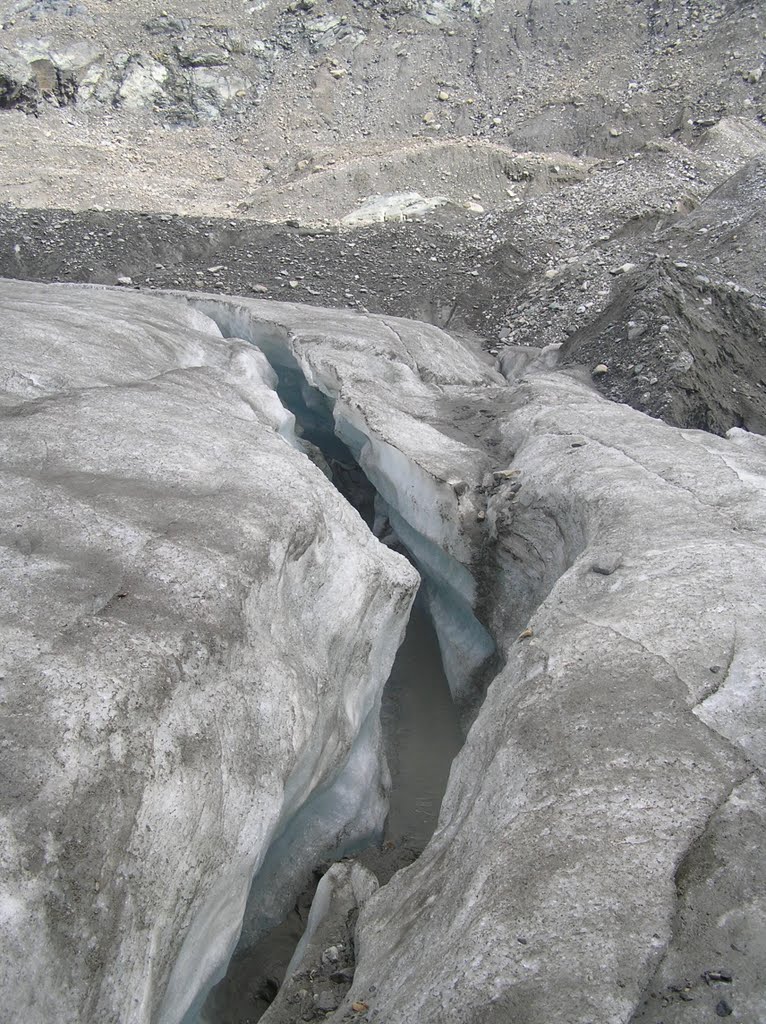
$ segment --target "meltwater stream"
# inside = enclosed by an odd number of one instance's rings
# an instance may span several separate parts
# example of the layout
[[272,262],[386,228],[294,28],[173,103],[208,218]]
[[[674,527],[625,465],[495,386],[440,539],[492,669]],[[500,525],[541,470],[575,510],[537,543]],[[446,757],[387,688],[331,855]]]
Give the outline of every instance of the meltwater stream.
[[435,830],[452,762],[462,746],[463,737],[442,665],[438,643],[432,624],[418,601],[411,614],[404,641],[398,652],[383,697],[381,716],[386,754],[392,779],[389,812],[385,828],[386,842],[406,845],[420,853]]

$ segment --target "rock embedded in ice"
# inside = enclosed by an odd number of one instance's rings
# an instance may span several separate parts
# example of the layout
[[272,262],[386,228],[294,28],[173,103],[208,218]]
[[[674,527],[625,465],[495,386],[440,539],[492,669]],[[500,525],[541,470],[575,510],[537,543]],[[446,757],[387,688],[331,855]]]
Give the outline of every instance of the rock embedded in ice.
[[[252,345],[222,339],[210,322],[187,306],[130,292],[0,282],[0,447],[2,451],[0,499],[0,681],[3,721],[1,983],[6,1014],[26,1024],[117,1020],[177,1024],[225,966],[237,938],[251,879],[281,834],[282,864],[270,868],[272,912],[302,874],[330,849],[383,825],[378,701],[404,627],[418,577],[404,559],[379,544],[322,473],[292,445],[292,420],[272,391],[273,371]],[[295,848],[289,842],[296,819],[302,823]]]

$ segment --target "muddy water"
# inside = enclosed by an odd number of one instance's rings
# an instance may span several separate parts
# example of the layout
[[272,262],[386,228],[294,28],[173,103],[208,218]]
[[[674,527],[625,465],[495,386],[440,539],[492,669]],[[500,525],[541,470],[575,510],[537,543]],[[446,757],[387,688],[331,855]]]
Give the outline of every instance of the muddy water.
[[[389,812],[384,835],[385,846],[395,848],[371,867],[379,871],[383,882],[396,868],[398,854],[403,850],[420,853],[434,832],[453,757],[460,749],[463,739],[443,668],[436,636],[429,619],[417,601],[383,695],[381,716],[386,754],[392,777]],[[225,979],[212,989],[199,1024],[251,1024],[261,1018],[280,986],[295,947],[305,926],[313,891],[307,891],[287,918],[254,948],[235,954]]]
[[387,757],[392,777],[390,809],[385,832],[386,840],[407,845],[421,852],[434,831],[452,762],[462,745],[463,739],[443,668],[435,632],[426,614],[416,603],[384,693],[381,716]]

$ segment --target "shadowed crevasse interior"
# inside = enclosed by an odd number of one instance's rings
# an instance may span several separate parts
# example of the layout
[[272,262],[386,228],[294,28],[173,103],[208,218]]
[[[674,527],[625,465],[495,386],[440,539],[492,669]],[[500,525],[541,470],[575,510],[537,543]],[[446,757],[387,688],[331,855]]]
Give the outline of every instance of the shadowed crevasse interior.
[[[382,881],[420,854],[435,830],[453,759],[460,750],[464,737],[443,664],[439,643],[422,585],[385,690],[380,711],[385,753],[391,779],[388,815],[383,836],[370,837],[372,846],[377,848],[375,868]],[[241,337],[263,350],[276,376],[276,391],[282,403],[295,417],[295,433],[301,447],[383,541],[403,552],[422,571],[422,566],[400,538],[386,513],[387,509],[348,446],[337,435],[331,400],[308,382],[277,328],[255,334],[239,321],[234,325],[221,313],[221,307],[199,303],[201,310],[213,319],[225,337]],[[365,851],[340,849],[329,852],[286,917],[265,934],[253,936],[246,927],[224,978],[210,991],[199,1018],[201,1024],[238,1024],[259,1019],[276,995],[296,946],[305,927],[317,881],[335,857]],[[278,840],[253,884],[253,894],[268,876],[270,858],[287,855],[287,846]]]

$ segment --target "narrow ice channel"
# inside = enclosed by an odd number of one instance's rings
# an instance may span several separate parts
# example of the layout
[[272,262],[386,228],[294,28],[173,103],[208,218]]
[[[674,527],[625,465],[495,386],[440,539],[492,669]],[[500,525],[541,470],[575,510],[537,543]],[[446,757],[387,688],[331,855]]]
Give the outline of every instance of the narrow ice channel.
[[[407,861],[422,851],[434,831],[452,763],[464,740],[442,665],[438,644],[429,618],[418,601],[415,606],[383,696],[381,716],[386,754],[391,774],[390,808],[384,832],[383,855],[391,860],[391,871],[399,866],[402,855]],[[248,1024],[259,1019],[275,996],[307,920],[315,883],[303,893],[284,921],[252,948],[236,951],[226,976],[209,994],[200,1024]]]
[[[383,696],[381,718],[386,757],[391,775],[389,809],[384,835],[375,837],[391,865],[382,864],[381,881],[385,881],[397,868],[421,853],[435,829],[452,762],[463,743],[463,735],[443,662],[439,641],[430,615],[434,605],[424,598],[426,583],[414,607]],[[331,404],[322,393],[309,386],[290,352],[267,336],[256,341],[277,374],[277,393],[282,403],[296,418],[296,434],[316,452],[323,469],[330,472],[334,484],[370,527],[380,529],[380,507],[386,508],[349,448],[337,435]],[[200,1024],[243,1024],[259,1020],[276,994],[306,922],[314,886],[309,886],[283,921],[254,945],[242,942],[232,958],[226,976],[211,991],[201,1013]],[[208,305],[200,303],[225,336],[235,336],[232,327]],[[390,520],[384,527],[389,542],[402,549],[401,539],[390,530]]]

